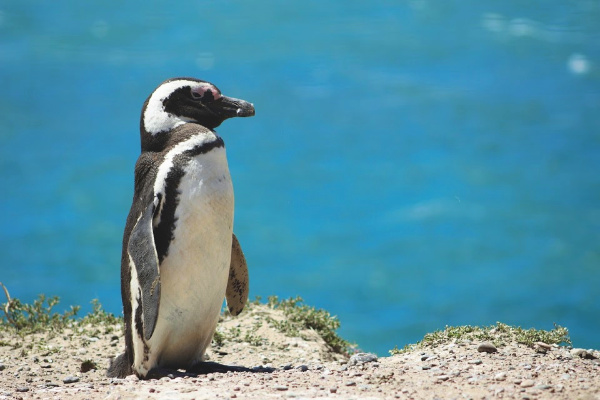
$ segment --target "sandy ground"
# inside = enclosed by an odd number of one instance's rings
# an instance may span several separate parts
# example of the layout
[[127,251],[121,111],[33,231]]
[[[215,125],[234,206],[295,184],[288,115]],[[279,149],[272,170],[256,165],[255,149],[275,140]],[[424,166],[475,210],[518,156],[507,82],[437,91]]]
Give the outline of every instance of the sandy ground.
[[174,370],[156,379],[141,381],[134,376],[123,379],[111,379],[104,377],[108,359],[123,350],[122,327],[102,324],[73,327],[64,331],[30,335],[23,338],[11,332],[0,332],[0,399],[295,399],[331,398],[336,399],[572,399],[600,400],[600,369],[599,352],[552,346],[533,348],[514,343],[500,347],[492,353],[478,351],[481,343],[466,341],[447,342],[434,348],[415,350],[389,357],[375,357],[358,354],[349,359],[330,351],[315,331],[301,331],[300,337],[288,337],[266,322],[270,318],[282,320],[282,314],[265,306],[257,306],[235,318],[226,318],[217,328],[225,338],[220,346],[213,344],[208,354],[211,361],[227,365],[239,365],[251,368],[253,372],[215,373],[196,375]]

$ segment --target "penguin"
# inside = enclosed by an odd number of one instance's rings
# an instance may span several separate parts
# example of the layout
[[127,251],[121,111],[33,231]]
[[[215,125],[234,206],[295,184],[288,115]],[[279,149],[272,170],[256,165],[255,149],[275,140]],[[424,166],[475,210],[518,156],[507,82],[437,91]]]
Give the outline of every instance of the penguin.
[[144,380],[153,369],[184,369],[192,371],[203,363],[206,348],[210,345],[225,298],[231,315],[239,315],[248,298],[248,268],[240,245],[233,232],[234,194],[223,140],[214,129],[228,118],[253,116],[255,111],[252,103],[223,95],[214,84],[194,78],[173,78],[162,82],[143,103],[140,124],[141,153],[135,165],[134,196],[124,229],[121,264],[121,289],[125,328],[125,352],[111,361],[107,373],[109,377],[123,377],[133,374]]

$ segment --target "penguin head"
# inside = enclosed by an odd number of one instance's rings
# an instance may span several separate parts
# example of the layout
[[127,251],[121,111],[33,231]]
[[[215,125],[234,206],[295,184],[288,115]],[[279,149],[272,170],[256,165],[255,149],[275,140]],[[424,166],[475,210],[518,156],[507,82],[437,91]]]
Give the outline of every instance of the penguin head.
[[224,120],[234,117],[244,117],[253,116],[255,112],[253,104],[240,99],[224,96],[216,86],[208,82],[192,78],[174,78],[165,81],[158,86],[145,102],[142,111],[140,126],[142,145],[142,149],[146,148],[145,144],[160,142],[159,137],[180,125],[187,123],[195,123],[210,129],[218,127]]

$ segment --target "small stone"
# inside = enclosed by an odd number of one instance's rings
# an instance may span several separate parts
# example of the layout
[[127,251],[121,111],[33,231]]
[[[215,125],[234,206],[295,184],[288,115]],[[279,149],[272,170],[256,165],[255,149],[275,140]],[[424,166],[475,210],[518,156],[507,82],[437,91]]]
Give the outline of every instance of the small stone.
[[304,365],[300,365],[296,367],[296,369],[302,372],[304,372],[308,370],[308,366]]
[[85,360],[87,361],[83,361],[80,366],[80,372],[84,373],[88,372],[92,370],[96,370],[97,369],[97,365],[92,361],[90,360]]
[[3,371],[6,367],[4,364],[0,363],[0,371]]
[[354,365],[377,361],[378,359],[376,355],[372,353],[358,353],[352,356],[351,356],[348,362],[349,365]]
[[537,385],[535,388],[537,389],[546,390],[551,388],[553,386],[545,384],[540,384],[542,385]]
[[16,390],[18,392],[28,392],[29,390],[29,388],[24,386],[20,387],[17,387]]
[[338,388],[336,387],[332,387],[329,389],[330,393],[337,393]]
[[68,384],[79,382],[79,378],[75,376],[67,376],[67,377],[63,379],[63,383]]
[[584,351],[581,355],[581,358],[585,359],[594,360],[598,358],[593,354],[593,351],[589,350],[588,351]]
[[274,388],[275,390],[282,391],[287,391],[288,389],[288,387],[283,385],[275,385]]
[[534,350],[538,353],[545,354],[553,348],[549,345],[543,342],[535,342],[533,348],[534,346]]
[[355,386],[356,384],[357,383],[353,381],[349,381],[345,383],[345,386]]
[[482,360],[478,359],[474,359],[476,360],[469,360],[468,363],[469,364],[479,365],[482,364]]
[[573,348],[570,352],[570,354],[574,357],[579,357],[585,359],[593,359],[591,360],[598,358],[593,354],[593,350],[587,350],[580,348]]
[[524,380],[520,383],[520,387],[525,388],[532,387],[536,384],[535,383],[533,380],[527,379],[525,380]]
[[449,379],[451,377],[447,375],[439,375],[437,378],[438,381],[445,381]]
[[483,342],[478,346],[477,351],[479,352],[494,353],[498,351],[496,347],[491,343],[487,342]]
[[504,372],[500,372],[494,376],[494,380],[498,381],[502,381],[506,380],[507,374]]

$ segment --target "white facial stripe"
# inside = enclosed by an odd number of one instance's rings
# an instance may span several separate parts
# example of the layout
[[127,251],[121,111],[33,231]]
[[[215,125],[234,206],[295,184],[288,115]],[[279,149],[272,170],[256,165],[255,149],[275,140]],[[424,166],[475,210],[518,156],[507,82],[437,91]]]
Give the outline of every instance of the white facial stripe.
[[165,132],[185,123],[193,121],[187,118],[167,113],[164,108],[163,102],[171,93],[180,88],[186,86],[190,86],[195,91],[201,93],[211,90],[216,99],[218,92],[214,86],[208,83],[185,80],[174,80],[166,83],[158,87],[152,94],[148,102],[144,115],[144,127],[148,133],[155,135],[161,132]]
[[[162,195],[162,204],[165,204],[166,200],[166,195],[165,191],[166,187],[166,179],[170,171],[173,167],[173,160],[175,156],[184,152],[190,150],[207,142],[214,140],[215,136],[211,131],[206,133],[198,134],[174,146],[166,155],[157,172],[154,188],[154,194],[155,198],[159,193]],[[157,227],[160,222],[160,213],[158,213],[158,218],[153,223],[153,227]]]

